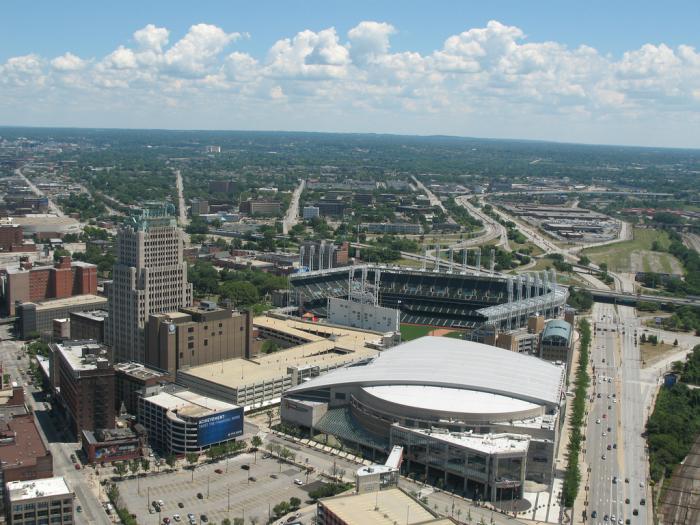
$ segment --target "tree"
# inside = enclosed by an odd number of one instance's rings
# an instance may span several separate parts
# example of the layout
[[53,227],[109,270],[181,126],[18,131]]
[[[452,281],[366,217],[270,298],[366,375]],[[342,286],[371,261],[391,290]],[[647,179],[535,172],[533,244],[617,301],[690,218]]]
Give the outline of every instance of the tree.
[[140,460],[139,459],[135,459],[130,462],[129,463],[129,470],[130,468],[132,474],[134,475],[140,470],[141,464]]
[[251,442],[252,447],[254,452],[254,458],[255,464],[257,461],[257,452],[258,448],[263,444],[262,439],[257,435],[256,435],[252,437]]
[[301,504],[301,500],[299,498],[295,497],[291,497],[289,501],[289,504],[293,511],[299,508]]
[[231,520],[228,518],[224,518],[221,523],[221,525],[231,525]]
[[176,458],[174,454],[169,454],[166,458],[166,462],[169,467],[172,468],[175,466],[176,462]]
[[198,460],[198,454],[197,454],[193,452],[188,452],[186,455],[186,460],[190,465],[194,465]]
[[115,470],[118,475],[122,478],[127,472],[128,468],[124,461],[115,464]]
[[261,350],[262,352],[267,354],[277,352],[280,348],[279,344],[275,341],[270,339],[268,339],[263,342]]
[[273,507],[273,511],[276,517],[278,518],[288,513],[289,511],[289,503],[286,501],[282,501]]
[[148,472],[150,469],[150,463],[149,459],[145,458],[141,458],[141,468],[144,472]]
[[259,293],[255,286],[249,282],[229,281],[221,285],[220,290],[222,296],[233,301],[236,306],[249,306],[259,302]]
[[590,263],[591,262],[589,257],[585,255],[582,255],[579,259],[579,264],[583,266],[588,266]]
[[[244,525],[244,519],[242,518],[238,518],[238,517],[233,519],[233,525]],[[223,521],[222,524],[223,525]]]

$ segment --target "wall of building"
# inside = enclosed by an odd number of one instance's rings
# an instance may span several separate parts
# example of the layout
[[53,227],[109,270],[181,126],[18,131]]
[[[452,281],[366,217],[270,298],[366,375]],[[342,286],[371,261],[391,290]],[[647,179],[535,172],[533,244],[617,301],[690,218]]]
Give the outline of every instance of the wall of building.
[[384,333],[389,332],[398,332],[400,328],[400,311],[396,309],[359,303],[349,300],[337,298],[329,298],[328,305],[328,319],[330,323]]

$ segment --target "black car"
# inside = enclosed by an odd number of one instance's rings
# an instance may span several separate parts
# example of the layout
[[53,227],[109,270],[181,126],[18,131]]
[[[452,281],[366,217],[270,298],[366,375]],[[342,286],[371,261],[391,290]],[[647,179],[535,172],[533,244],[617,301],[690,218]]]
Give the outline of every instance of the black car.
[[646,501],[645,502],[645,498],[642,498],[640,501],[640,505],[645,505]]
[[197,498],[199,499],[203,499],[203,497],[202,493],[199,493],[199,491],[196,495]]
[[184,508],[184,504],[182,502],[178,502],[178,507],[180,508]]
[[633,509],[633,515],[636,516],[637,516],[639,512],[638,513],[638,509],[634,508],[636,509]]
[[208,518],[207,515],[203,514],[201,515],[200,516],[200,520],[202,523],[206,523],[208,522]]
[[241,468],[244,470],[249,470],[250,468],[251,467],[247,464],[243,464],[245,465],[241,465]]
[[593,510],[591,514],[591,518],[596,518],[597,516],[597,511]]

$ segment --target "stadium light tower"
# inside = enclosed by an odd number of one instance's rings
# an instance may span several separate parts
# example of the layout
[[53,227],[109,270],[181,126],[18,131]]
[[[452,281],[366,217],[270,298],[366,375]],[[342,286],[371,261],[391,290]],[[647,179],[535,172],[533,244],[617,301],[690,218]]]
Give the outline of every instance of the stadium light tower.
[[476,275],[480,275],[481,265],[481,248],[477,246],[476,251]]

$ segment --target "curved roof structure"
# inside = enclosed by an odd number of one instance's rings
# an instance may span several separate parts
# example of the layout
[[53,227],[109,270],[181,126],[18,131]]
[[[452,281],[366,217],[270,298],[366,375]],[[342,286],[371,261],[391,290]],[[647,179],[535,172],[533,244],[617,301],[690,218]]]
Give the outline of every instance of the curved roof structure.
[[372,397],[394,404],[408,406],[413,408],[445,413],[458,413],[463,414],[468,407],[478,407],[478,414],[498,415],[504,413],[513,413],[524,412],[537,409],[542,405],[498,394],[471,390],[422,385],[383,385],[377,386],[364,387],[363,390]]
[[542,334],[542,340],[548,339],[554,337],[558,337],[570,342],[572,332],[572,328],[571,324],[562,320],[556,319],[548,322],[546,325]]
[[416,385],[454,388],[496,394],[536,404],[559,405],[564,386],[564,367],[526,355],[479,343],[442,337],[422,337],[387,350],[367,363],[335,370],[292,388],[287,392],[291,394],[343,385],[351,386]]

